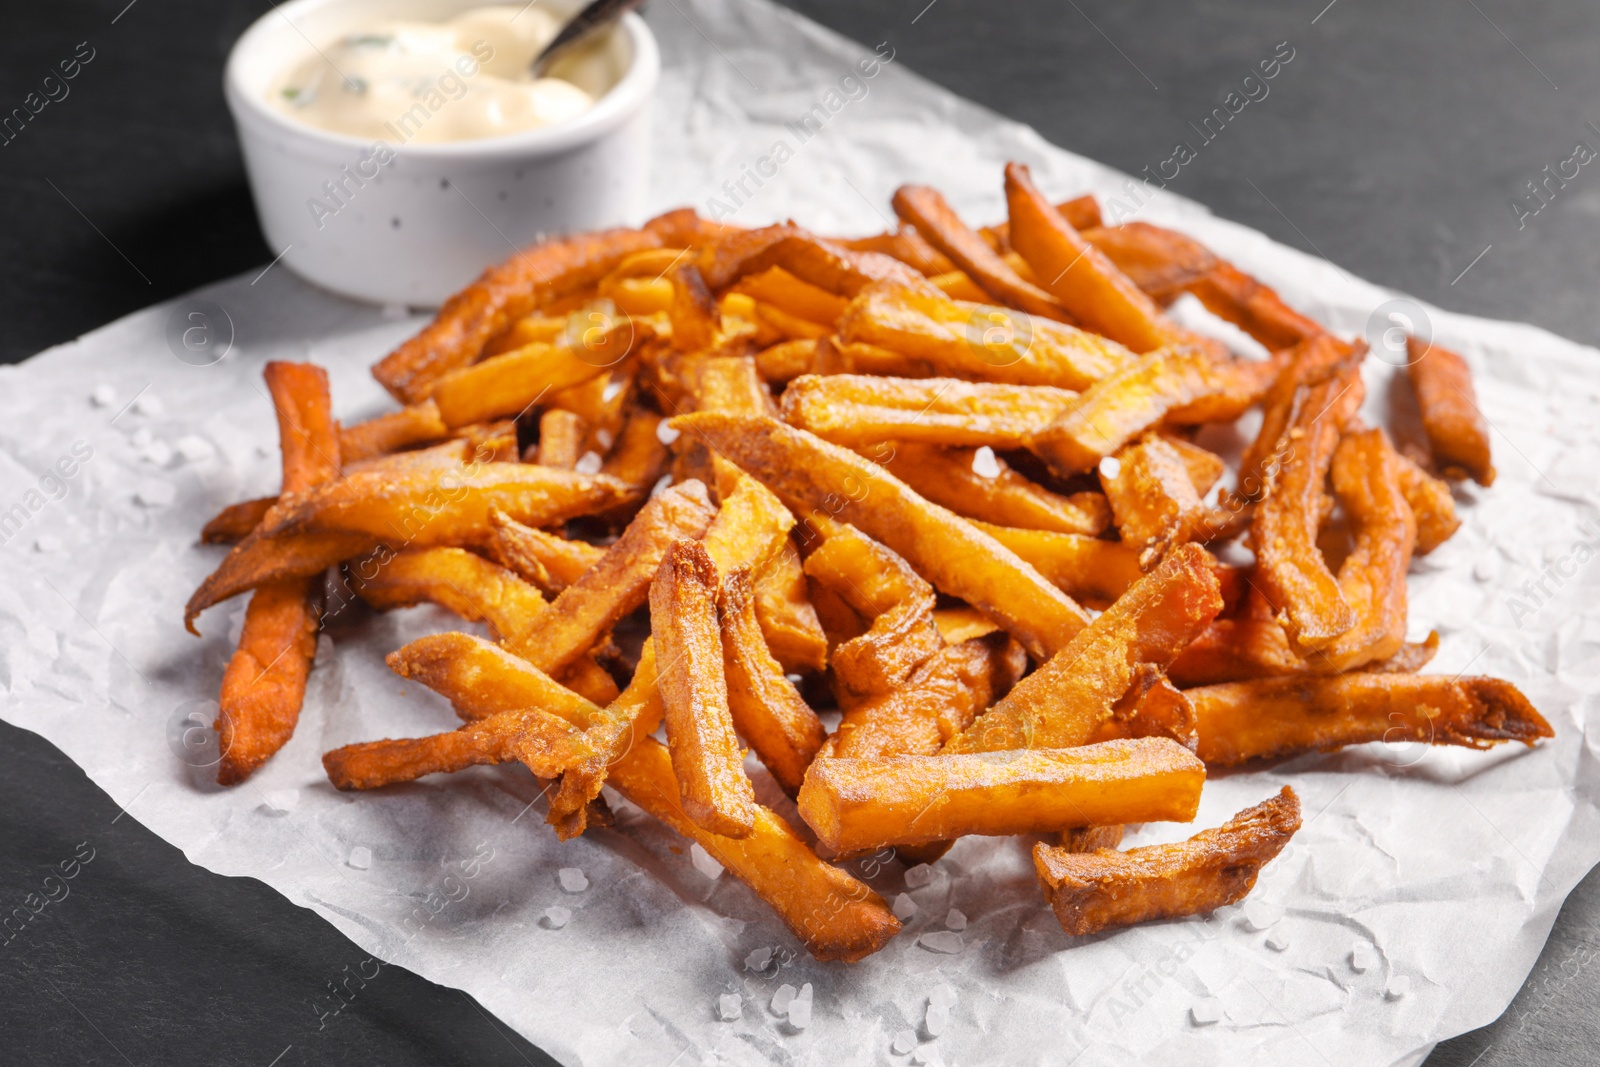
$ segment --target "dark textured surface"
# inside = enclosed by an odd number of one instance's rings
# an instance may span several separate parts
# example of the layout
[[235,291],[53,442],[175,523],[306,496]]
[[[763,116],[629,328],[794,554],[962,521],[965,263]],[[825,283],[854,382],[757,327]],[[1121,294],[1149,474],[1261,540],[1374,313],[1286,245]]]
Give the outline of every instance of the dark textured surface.
[[[1373,0],[1143,4],[897,0],[886,4],[808,0],[792,6],[858,41],[892,40],[905,67],[1035,127],[1052,141],[1132,172],[1157,162],[1260,59],[1288,40],[1296,55],[1261,103],[1251,105],[1170,187],[1224,215],[1450,309],[1527,320],[1588,343],[1599,342],[1600,168],[1586,167],[1520,230],[1509,200],[1582,139],[1600,148],[1600,68],[1600,6],[1479,0],[1386,5]],[[276,1063],[498,1064],[550,1062],[463,996],[389,966],[320,1030],[312,1002],[365,955],[324,923],[255,881],[210,875],[136,824],[47,742],[0,724],[0,900],[16,905],[85,840],[96,851],[61,902],[49,906],[0,952],[0,1062],[104,1064]],[[0,50],[0,110],[10,110],[84,40],[96,55],[14,142],[0,148],[0,359],[12,362],[157,300],[266,262],[218,85],[226,46],[267,4],[191,0],[8,5]],[[1600,1043],[1600,877],[1590,876],[1571,897],[1527,986],[1499,1023],[1440,1046],[1432,1067],[1592,1063]]]

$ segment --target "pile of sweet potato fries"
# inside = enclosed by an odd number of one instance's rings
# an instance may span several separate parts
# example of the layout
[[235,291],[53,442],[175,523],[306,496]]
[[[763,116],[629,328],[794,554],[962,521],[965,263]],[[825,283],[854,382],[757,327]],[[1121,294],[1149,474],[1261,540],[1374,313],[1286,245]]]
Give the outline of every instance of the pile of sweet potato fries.
[[[1552,736],[1546,720],[1505,680],[1419,674],[1438,642],[1406,643],[1407,568],[1458,526],[1447,477],[1492,480],[1487,433],[1461,356],[1417,342],[1408,371],[1426,436],[1404,452],[1361,420],[1363,343],[1343,340],[1283,304],[1276,293],[1183,235],[1145,223],[1104,226],[1092,196],[1053,206],[1015,163],[1005,169],[1008,222],[975,231],[927,186],[897,191],[898,230],[862,239],[823,239],[791,223],[751,230],[708,222],[686,208],[628,228],[551,240],[489,270],[373,371],[402,408],[346,428],[333,420],[325,374],[308,363],[267,366],[283,447],[283,494],[226,508],[203,534],[234,547],[188,602],[187,622],[227,597],[251,593],[240,645],[221,683],[219,782],[242,781],[294,731],[324,614],[354,597],[380,611],[432,601],[489,631],[435,633],[390,654],[392,669],[446,697],[465,724],[434,736],[351,744],[323,757],[336,787],[368,790],[479,764],[519,762],[547,785],[548,821],[563,840],[609,820],[604,785],[697,843],[765,900],[819,959],[856,960],[881,948],[901,925],[877,894],[830,860],[893,845],[908,862],[932,862],[960,835],[1030,835],[1041,887],[1069,934],[1206,911],[1240,899],[1301,823],[1290,788],[1183,843],[1118,851],[1123,823],[1193,820],[1207,769],[1382,740],[1480,747]],[[1249,358],[1179,324],[1165,310],[1184,293],[1257,340],[1271,358]],[[1224,492],[1225,459],[1194,442],[1201,426],[1232,423],[1254,407],[1263,415]],[[743,746],[797,804],[801,827],[758,802]],[[1254,562],[1226,565],[1208,550],[1242,538]],[[830,734],[816,709],[841,715]]]

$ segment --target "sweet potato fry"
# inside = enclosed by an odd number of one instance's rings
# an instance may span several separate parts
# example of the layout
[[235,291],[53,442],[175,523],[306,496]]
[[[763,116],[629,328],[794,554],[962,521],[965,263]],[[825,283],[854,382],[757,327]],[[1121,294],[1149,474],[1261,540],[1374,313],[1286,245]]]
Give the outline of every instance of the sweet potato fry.
[[1167,305],[1217,266],[1219,260],[1202,244],[1187,235],[1138,221],[1114,226],[1085,229],[1073,224],[1084,240],[1095,247],[1124,275],[1159,305]]
[[1299,800],[1287,785],[1277,796],[1243,811],[1219,828],[1204,831],[1183,842],[1117,851],[1074,852],[1040,843],[1034,847],[1035,867],[1058,920],[1069,935],[1080,936],[1139,922],[1208,913],[1242,898],[1252,889],[1261,868],[1278,855],[1301,824]]
[[1163,738],[1140,738],[1069,748],[863,759],[826,758],[815,761],[808,770],[798,803],[800,814],[825,846],[837,852],[852,852],[893,844],[917,844],[968,835],[1003,835],[1057,831],[1071,827],[1145,821],[1189,821],[1194,817],[1205,776],[1204,765],[1183,747]]
[[1408,335],[1408,377],[1414,389],[1424,428],[1436,464],[1449,477],[1467,476],[1485,487],[1492,484],[1495,476],[1490,449],[1488,424],[1478,407],[1470,368],[1458,353]]
[[653,639],[659,654],[658,682],[674,772],[686,814],[697,824],[722,836],[745,837],[752,833],[756,812],[753,788],[742,767],[742,756],[730,714],[716,604],[719,581],[716,569],[704,547],[693,541],[678,541],[667,551],[649,593]]
[[1298,390],[1297,410],[1284,434],[1281,464],[1269,482],[1265,500],[1258,506],[1250,531],[1250,543],[1257,556],[1256,579],[1273,605],[1283,612],[1284,625],[1292,641],[1306,649],[1323,646],[1355,626],[1356,617],[1315,542],[1326,497],[1324,485],[1342,429],[1359,406],[1363,394],[1358,371],[1352,363],[1347,369],[1315,386]]
[[828,642],[810,598],[808,587],[798,552],[792,543],[786,539],[779,548],[753,575],[756,614],[769,649],[786,671],[803,673],[823,670],[827,660]]
[[955,645],[996,632],[1001,628],[985,615],[969,607],[956,606],[935,609],[933,613],[935,627],[946,645]]
[[203,526],[200,540],[207,544],[230,544],[235,543],[247,536],[257,527],[268,512],[277,502],[278,498],[274,496],[254,499],[227,506]]
[[948,741],[966,729],[979,714],[1014,685],[1027,666],[1026,655],[1016,641],[1003,633],[994,632],[954,644],[934,654],[917,667],[903,685],[845,709],[827,755],[836,757],[873,759],[898,755],[935,755]]
[[791,381],[782,398],[781,410],[785,421],[834,443],[849,446],[869,445],[888,440],[937,445],[1013,449],[1023,447],[1029,436],[1049,423],[1077,394],[1069,390],[1046,387],[967,382],[952,378],[909,379],[843,374],[824,375],[806,374]]
[[[303,703],[306,684],[315,654],[322,599],[321,586],[310,576],[291,576],[266,584],[250,599],[237,648],[224,673],[219,696],[219,713],[215,724],[222,753],[217,772],[217,781],[224,786],[242,781],[286,743],[293,732]],[[333,421],[326,372],[310,363],[270,362],[264,374],[274,404],[280,433],[284,494],[291,498],[339,477],[341,462],[337,424]]]
[[769,415],[776,411],[769,389],[758,371],[753,356],[701,356],[687,360],[682,376],[693,410],[724,411],[732,413]]
[[1078,390],[1133,362],[1133,354],[1116,342],[1062,323],[1027,316],[1009,308],[949,299],[942,294],[891,285],[874,285],[852,300],[836,329],[845,343],[861,343],[888,348],[930,365],[936,373],[971,380],[1027,385],[1043,385]]
[[729,707],[734,727],[790,796],[797,795],[806,769],[827,735],[818,717],[784,675],[784,670],[768,649],[755,614],[754,590],[749,569],[728,574],[722,585],[721,626]]
[[486,271],[475,283],[449,299],[440,309],[433,323],[373,367],[374,377],[402,403],[417,403],[427,398],[435,382],[447,372],[472,364],[490,340],[543,303],[598,281],[630,253],[662,245],[661,237],[650,231],[614,229],[549,241],[525,251]]
[[340,426],[339,435],[342,462],[346,464],[368,459],[446,437],[449,431],[431,400],[424,401],[347,427]]
[[805,573],[833,588],[862,618],[872,620],[866,632],[835,647],[832,657],[834,678],[851,702],[898,687],[916,667],[943,646],[931,615],[937,598],[932,587],[897,554],[843,523],[805,562]]
[[386,611],[426,602],[437,603],[469,621],[486,621],[496,639],[519,654],[531,646],[547,604],[538,590],[506,569],[466,550],[444,547],[405,550],[388,557],[360,561],[352,566],[353,573],[372,575],[354,580],[360,597],[377,610]]
[[1197,744],[1197,718],[1189,699],[1170,682],[1162,669],[1151,664],[1140,664],[1135,670],[1133,680],[1123,697],[1113,705],[1111,715],[1091,734],[1089,743],[1118,739],[1145,737],[1163,737],[1177,741],[1193,752]]
[[574,468],[582,453],[587,426],[581,416],[569,411],[557,409],[543,411],[539,419],[539,432],[535,461],[545,466],[570,470]]
[[1226,465],[1220,456],[1188,441],[1175,433],[1167,432],[1160,435],[1179,454],[1196,492],[1203,497],[1218,481],[1226,469]]
[[909,265],[924,275],[929,277],[956,269],[955,264],[925,240],[914,227],[902,226],[897,230],[863,238],[839,239],[834,242],[848,249],[881,253]]
[[757,370],[769,384],[780,384],[789,383],[800,376],[810,374],[816,369],[817,341],[802,339],[793,339],[779,342],[763,349],[755,354]]
[[1186,287],[1208,310],[1239,327],[1267,348],[1275,351],[1287,348],[1325,333],[1320,324],[1288,307],[1274,290],[1226,262],[1220,262],[1213,269]]
[[842,315],[847,302],[843,298],[802,281],[777,266],[760,273],[746,276],[734,287],[736,291],[746,293],[758,301],[772,306],[788,314],[828,328]]
[[[856,960],[881,948],[900,926],[878,895],[845,873],[819,860],[782,819],[758,804],[751,835],[739,840],[707,832],[684,813],[668,750],[647,735],[660,719],[658,712],[629,718],[644,727],[611,763],[609,782],[626,798],[696,842],[766,901],[819,959]],[[477,720],[530,707],[538,707],[576,725],[601,721],[602,711],[575,694],[566,692],[531,665],[490,644],[464,634],[441,634],[423,638],[388,657],[392,668],[445,696],[465,719]],[[641,671],[648,672],[650,703],[655,703],[654,667],[641,660]],[[632,685],[618,703],[639,697]]]
[[1064,852],[1075,853],[1091,853],[1102,849],[1115,850],[1121,842],[1124,834],[1124,828],[1120,823],[1107,826],[1099,826],[1076,828],[1063,831],[1059,835],[1057,848]]
[[1149,298],[1101,252],[1086,241],[1033,186],[1027,167],[1011,162],[1004,172],[1010,220],[1009,242],[1024,257],[1058,303],[1085,326],[1142,354],[1174,345],[1198,345],[1209,350],[1217,348],[1171,322]]
[[1259,500],[1266,492],[1269,478],[1274,478],[1291,448],[1285,436],[1304,401],[1303,391],[1347,370],[1351,362],[1359,363],[1365,352],[1364,341],[1352,346],[1328,334],[1320,334],[1281,354],[1282,362],[1273,381],[1262,397],[1263,419],[1257,435],[1246,449],[1240,461],[1237,495],[1246,500]]
[[605,549],[580,541],[566,539],[519,523],[497,508],[489,512],[491,531],[487,549],[497,561],[550,595],[556,595],[576,581],[606,553]]
[[801,506],[845,520],[899,554],[938,589],[960,598],[994,618],[1041,660],[1065,644],[1089,621],[1086,613],[1012,552],[947,509],[928,502],[880,468],[839,447],[770,419],[698,413],[673,419],[672,425],[704,439],[712,448]]
[[[1083,232],[1103,227],[1103,219],[1097,198],[1092,194],[1084,194],[1070,200],[1057,203],[1054,208],[1076,229]],[[984,227],[979,231],[984,240],[1000,254],[1012,251],[1009,240],[1009,222],[1002,222]]]
[[713,520],[714,512],[704,486],[696,480],[672,487],[651,499],[603,556],[561,592],[537,626],[537,636],[524,653],[537,668],[558,675],[564,667],[595,645],[614,625],[645,602],[663,559],[676,541],[702,537]]
[[1243,360],[1219,361],[1194,348],[1174,348],[1153,353],[1091,384],[1076,400],[1069,402],[1055,420],[1035,434],[1028,446],[1064,477],[1090,469],[1144,431],[1167,419],[1187,414],[1185,421],[1219,413],[1205,410],[1206,402],[1219,399],[1227,409],[1224,422],[1236,417],[1269,384],[1261,363]]
[[1280,758],[1377,741],[1454,745],[1482,749],[1506,741],[1520,741],[1530,746],[1539,738],[1554,736],[1550,726],[1511,682],[1492,678],[1361,672],[1334,676],[1261,679],[1185,690],[1196,712],[1199,737],[1198,755],[1208,764],[1226,767],[1259,758]]
[[1103,724],[1135,680],[1141,665],[1164,668],[1216,615],[1223,606],[1210,555],[1194,544],[1177,547],[1157,568],[1144,577],[1039,669],[1030,675],[948,746],[950,752],[973,752],[1020,748],[1063,748],[1086,743]]
[[486,358],[523,347],[534,342],[555,343],[565,334],[568,324],[568,315],[543,315],[536,313],[518,319],[486,344],[478,358]]
[[1020,277],[980,236],[963,222],[937,190],[926,186],[905,185],[896,190],[891,204],[901,220],[915,227],[918,233],[959,267],[996,301],[1048,319],[1065,320],[1070,318],[1053,295]]
[[616,359],[610,352],[601,357],[583,349],[574,349],[561,345],[536,343],[445,374],[433,385],[431,395],[442,419],[450,428],[501,417],[518,415],[552,393],[581,383],[602,374]]
[[628,486],[639,488],[649,488],[664,474],[670,457],[666,446],[659,440],[658,429],[662,420],[656,413],[637,407],[628,416],[618,436],[617,442],[602,466],[602,472]]
[[486,463],[462,468],[428,467],[397,472],[363,471],[297,495],[237,546],[191,596],[185,616],[189,629],[200,612],[215,603],[276,578],[311,576],[338,562],[370,552],[379,546],[428,547],[440,544],[475,545],[488,541],[488,511],[496,506],[515,519],[531,525],[548,525],[613,505],[623,498],[624,486],[606,476],[587,476],[525,464]]
[[896,442],[883,457],[873,456],[891,473],[927,499],[971,519],[1009,527],[1096,536],[1111,526],[1111,511],[1104,496],[1092,491],[1065,496],[1049,491],[1013,470],[1004,460],[992,456],[993,466],[980,473],[975,450]]
[[1415,551],[1417,555],[1427,554],[1451,537],[1462,523],[1455,511],[1454,499],[1447,483],[1431,475],[1403,454],[1397,454],[1398,465],[1401,488],[1416,520],[1417,532]]
[[705,250],[699,260],[699,270],[712,291],[721,292],[742,278],[779,266],[800,280],[829,293],[849,298],[874,283],[888,281],[920,289],[929,285],[919,273],[899,261],[879,253],[848,250],[789,224],[742,232]]
[[538,707],[527,707],[471,722],[453,731],[417,738],[393,739],[347,745],[324,754],[323,763],[330,782],[339,790],[366,790],[412,780],[432,773],[452,773],[470,766],[522,761],[536,776],[547,779],[558,778],[565,769],[590,754],[581,732],[562,718]]
[[999,526],[980,522],[974,524],[1021,557],[1058,588],[1074,599],[1098,608],[1104,608],[1119,597],[1141,577],[1139,550],[1127,542],[1102,540],[1095,537]]
[[1192,540],[1210,540],[1217,525],[1194,484],[1182,456],[1168,440],[1158,435],[1147,435],[1116,453],[1114,465],[1102,464],[1099,473],[1121,540],[1137,549],[1141,567],[1147,569],[1160,560],[1172,545]]

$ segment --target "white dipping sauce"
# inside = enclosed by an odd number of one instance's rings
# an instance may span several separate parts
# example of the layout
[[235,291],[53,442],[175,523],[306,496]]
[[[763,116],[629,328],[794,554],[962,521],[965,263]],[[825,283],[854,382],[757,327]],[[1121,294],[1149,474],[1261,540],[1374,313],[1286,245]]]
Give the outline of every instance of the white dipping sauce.
[[[477,7],[441,24],[386,20],[326,45],[287,71],[270,91],[272,104],[298,121],[333,132],[389,142],[439,143],[494,137],[562,122],[588,111],[596,97],[571,81],[555,77],[531,78],[528,64],[561,28],[556,19],[540,7],[504,6]],[[562,63],[562,71],[592,85],[601,80],[596,71],[582,69],[594,59],[586,55]]]

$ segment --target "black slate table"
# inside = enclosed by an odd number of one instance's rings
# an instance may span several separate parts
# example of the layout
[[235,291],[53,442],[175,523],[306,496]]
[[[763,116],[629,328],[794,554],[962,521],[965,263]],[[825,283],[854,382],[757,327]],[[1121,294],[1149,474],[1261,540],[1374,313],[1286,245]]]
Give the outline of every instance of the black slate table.
[[[891,41],[905,67],[1041,131],[1049,140],[1133,173],[1159,163],[1258,61],[1287,41],[1296,57],[1259,103],[1186,166],[1170,187],[1270,236],[1449,309],[1533,322],[1588,344],[1600,343],[1600,166],[1534,199],[1529,188],[1583,142],[1600,149],[1600,5],[1550,0],[1332,0],[1208,0],[1180,3],[791,0],[801,12],[861,42]],[[127,816],[56,749],[36,736],[0,723],[0,905],[19,903],[61,861],[93,848],[69,894],[0,950],[0,1063],[11,1064],[545,1064],[553,1062],[462,994],[388,966],[338,1016],[319,1018],[327,983],[366,956],[329,926],[257,882],[206,873]],[[82,0],[69,4],[8,4],[0,41],[0,114],[21,103],[61,61],[91,54],[68,89],[0,147],[0,357],[13,362],[151,303],[267,262],[219,86],[229,44],[269,3],[224,0]],[[1510,1011],[1493,1025],[1442,1044],[1429,1067],[1591,1064],[1600,1045],[1600,875],[1590,875],[1568,900],[1543,955]],[[670,2],[656,5],[650,19],[682,18]]]

